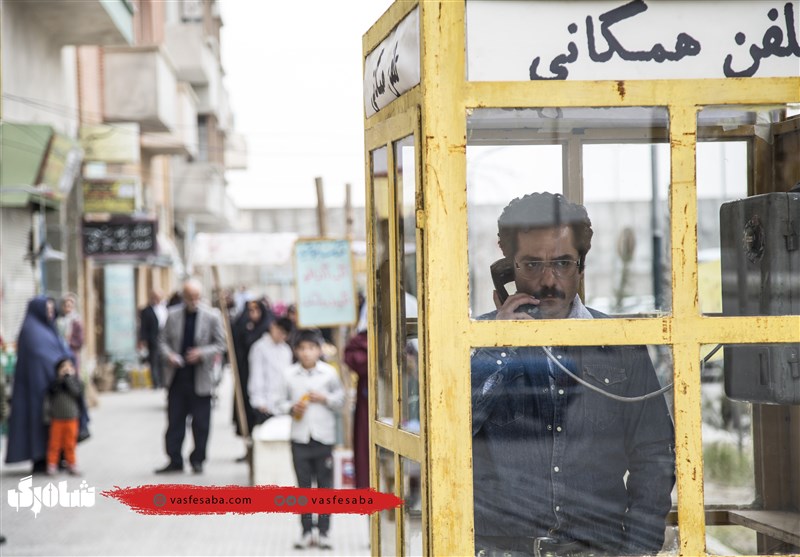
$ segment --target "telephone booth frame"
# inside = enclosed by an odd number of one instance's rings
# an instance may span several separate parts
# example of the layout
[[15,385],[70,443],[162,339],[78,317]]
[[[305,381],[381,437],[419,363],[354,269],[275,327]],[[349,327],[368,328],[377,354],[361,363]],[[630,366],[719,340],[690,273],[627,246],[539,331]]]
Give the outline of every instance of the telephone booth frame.
[[[800,103],[800,73],[787,77],[698,79],[502,82],[468,81],[466,73],[466,1],[396,1],[362,38],[364,59],[411,13],[419,10],[420,82],[364,120],[366,157],[369,327],[370,446],[371,486],[382,489],[380,451],[387,451],[390,467],[400,477],[406,460],[421,464],[421,551],[427,555],[474,555],[469,354],[471,346],[524,346],[533,335],[543,345],[575,345],[662,344],[672,347],[674,362],[674,409],[679,555],[706,555],[705,527],[716,519],[704,508],[701,409],[700,349],[703,344],[799,343],[798,316],[710,317],[702,315],[698,303],[696,157],[698,110],[707,105],[751,105]],[[467,111],[474,108],[635,107],[664,107],[669,111],[670,177],[669,202],[671,209],[670,235],[672,308],[670,315],[646,318],[615,318],[602,321],[471,321],[469,314],[466,175]],[[402,206],[398,199],[396,142],[413,136],[416,189],[414,211],[407,214],[416,224],[415,238],[404,239],[415,243],[417,319],[401,321],[401,263],[408,254],[398,242]],[[400,418],[402,399],[399,365],[403,350],[402,341],[414,329],[419,338],[419,433],[403,429]],[[386,147],[385,193],[388,197],[388,273],[379,276],[376,264],[376,183],[384,178],[374,173],[373,154]],[[380,535],[380,516],[371,517],[372,554],[409,554],[406,508],[394,510],[394,539]],[[800,407],[794,407],[765,419],[785,421],[794,444],[800,446]],[[376,332],[380,304],[388,311],[390,346],[379,347]],[[391,380],[379,384],[378,354],[382,350],[391,369]],[[378,419],[378,399],[383,395],[394,420]],[[408,483],[394,479],[394,492],[405,499]],[[567,198],[582,203],[581,191],[564,191]],[[749,195],[771,191],[759,185]],[[796,450],[791,465],[800,465]]]

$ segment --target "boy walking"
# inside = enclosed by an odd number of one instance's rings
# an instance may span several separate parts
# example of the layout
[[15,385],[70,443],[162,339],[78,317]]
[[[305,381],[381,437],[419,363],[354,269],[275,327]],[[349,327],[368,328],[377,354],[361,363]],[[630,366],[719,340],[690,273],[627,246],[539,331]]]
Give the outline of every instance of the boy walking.
[[83,386],[70,359],[66,358],[59,361],[56,365],[56,377],[48,388],[46,413],[50,420],[50,425],[47,458],[47,475],[53,475],[57,472],[59,456],[63,450],[68,472],[72,475],[79,475],[76,463],[76,448],[79,431],[79,418],[81,410],[81,402],[83,394]]
[[[320,361],[322,350],[322,337],[318,330],[299,330],[293,339],[293,348],[298,361],[286,370],[280,399],[275,405],[278,413],[292,415],[291,441],[293,461],[299,488],[310,488],[315,479],[317,488],[331,488],[333,483],[333,469],[332,449],[335,442],[335,414],[344,406],[345,392],[336,370],[328,364]],[[299,550],[314,546],[312,514],[301,514],[302,536],[293,546]],[[317,525],[319,535],[317,546],[322,549],[332,549],[329,538],[330,515],[319,515]]]

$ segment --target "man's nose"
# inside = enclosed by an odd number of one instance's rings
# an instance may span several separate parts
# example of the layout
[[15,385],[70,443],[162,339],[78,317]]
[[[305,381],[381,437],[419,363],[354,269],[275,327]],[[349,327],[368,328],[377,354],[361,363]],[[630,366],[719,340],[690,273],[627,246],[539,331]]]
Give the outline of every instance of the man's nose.
[[557,281],[556,280],[556,276],[552,266],[546,264],[541,275],[540,282],[543,285],[555,285]]

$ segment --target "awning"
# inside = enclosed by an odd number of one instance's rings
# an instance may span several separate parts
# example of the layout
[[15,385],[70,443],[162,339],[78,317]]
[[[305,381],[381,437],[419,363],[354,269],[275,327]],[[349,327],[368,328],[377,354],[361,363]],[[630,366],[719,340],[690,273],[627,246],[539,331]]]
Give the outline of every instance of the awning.
[[58,209],[63,196],[69,192],[79,172],[82,159],[82,151],[74,140],[55,132],[50,125],[1,122],[0,127],[0,206],[13,207],[24,207],[30,205]]

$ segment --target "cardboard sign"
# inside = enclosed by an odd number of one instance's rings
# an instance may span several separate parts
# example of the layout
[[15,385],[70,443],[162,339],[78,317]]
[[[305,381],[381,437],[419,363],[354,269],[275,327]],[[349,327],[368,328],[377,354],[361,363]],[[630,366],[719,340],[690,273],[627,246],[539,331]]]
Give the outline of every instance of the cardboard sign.
[[357,303],[350,244],[347,240],[306,240],[296,242],[294,253],[298,316],[298,323],[302,328],[353,324],[356,320]]

